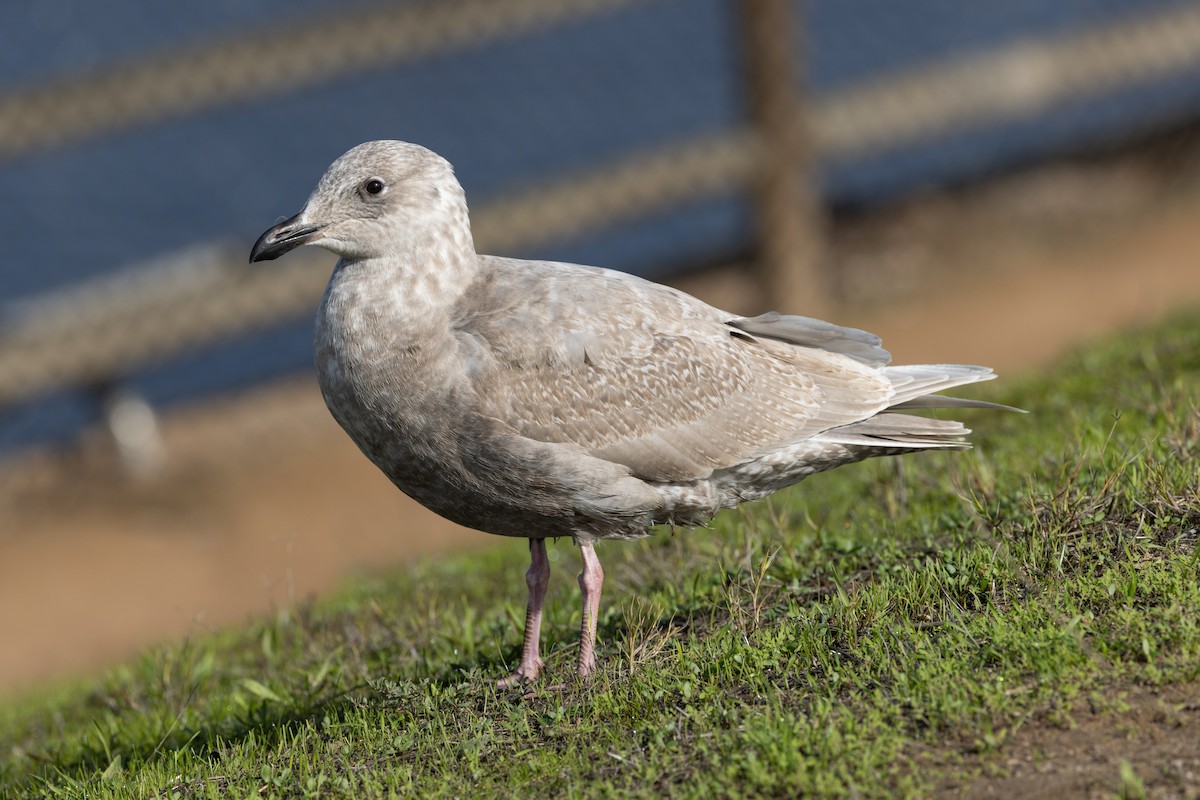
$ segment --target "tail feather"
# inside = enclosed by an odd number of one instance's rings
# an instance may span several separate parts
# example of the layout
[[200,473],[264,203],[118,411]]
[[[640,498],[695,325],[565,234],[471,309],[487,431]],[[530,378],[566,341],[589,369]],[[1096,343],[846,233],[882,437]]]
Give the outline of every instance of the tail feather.
[[1024,409],[986,401],[933,394],[925,395],[900,403],[889,406],[889,410],[913,410],[947,408],[977,408],[1008,411],[1020,413],[1027,413]]
[[881,413],[869,419],[832,429],[823,433],[819,437],[822,441],[844,445],[891,449],[969,449],[970,444],[963,439],[971,431],[960,422],[892,413]]
[[991,380],[996,377],[990,368],[971,365],[914,365],[885,367],[881,371],[891,382],[895,391],[890,409],[918,400],[930,394],[963,385]]
[[886,450],[949,449],[968,449],[971,445],[964,439],[971,431],[959,422],[893,412],[937,408],[985,408],[1016,411],[1020,409],[984,401],[942,396],[934,393],[958,386],[990,380],[996,377],[990,368],[980,366],[940,364],[884,367],[881,371],[892,382],[895,392],[891,403],[886,410],[867,419],[828,430],[817,437],[823,441],[842,445]]

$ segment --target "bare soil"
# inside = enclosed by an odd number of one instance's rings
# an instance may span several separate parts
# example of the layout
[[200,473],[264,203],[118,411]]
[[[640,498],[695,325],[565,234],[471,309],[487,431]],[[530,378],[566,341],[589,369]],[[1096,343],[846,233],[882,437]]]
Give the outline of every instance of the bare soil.
[[939,788],[938,796],[983,800],[1029,797],[1090,798],[1108,800],[1114,797],[1200,799],[1200,682],[1160,688],[1138,687],[1109,696],[1078,699],[1072,708],[1049,719],[1032,720],[1015,731],[998,752],[966,754],[959,776]]

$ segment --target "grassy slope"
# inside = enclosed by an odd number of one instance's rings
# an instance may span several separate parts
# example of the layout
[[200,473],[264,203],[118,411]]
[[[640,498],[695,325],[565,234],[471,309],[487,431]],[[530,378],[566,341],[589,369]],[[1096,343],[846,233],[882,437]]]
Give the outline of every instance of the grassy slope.
[[515,541],[482,555],[452,558],[350,586],[338,596],[244,629],[155,651],[88,684],[0,709],[0,794],[107,797],[510,796],[754,796],[922,794],[969,764],[999,764],[1012,733],[1032,721],[1069,723],[1073,701],[1087,697],[1100,712],[1117,714],[1116,692],[1123,687],[1185,682],[1200,675],[1200,569],[1196,546],[1200,515],[1200,318],[1193,316],[1082,355],[1037,380],[1000,382],[988,397],[1035,410],[1030,416],[971,411],[978,447],[972,454],[936,454],[867,463],[821,476],[748,511],[724,514],[712,531],[686,531],[600,547],[609,579],[601,617],[601,673],[586,686],[571,677],[578,609],[574,547],[557,543],[544,645],[550,672],[530,694],[497,691],[490,683],[515,661],[523,612],[526,549]]

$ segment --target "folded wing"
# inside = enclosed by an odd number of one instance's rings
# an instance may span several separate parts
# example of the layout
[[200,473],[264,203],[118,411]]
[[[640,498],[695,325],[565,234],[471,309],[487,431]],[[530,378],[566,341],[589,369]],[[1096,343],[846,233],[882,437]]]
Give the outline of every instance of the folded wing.
[[874,365],[886,362],[886,354],[871,335],[803,318],[738,319],[678,292],[619,273],[568,265],[486,258],[489,277],[472,288],[462,307],[476,310],[453,321],[488,414],[535,441],[576,443],[593,455],[628,467],[636,477],[652,481],[690,481],[833,428],[865,420],[887,407],[895,394],[890,381]]

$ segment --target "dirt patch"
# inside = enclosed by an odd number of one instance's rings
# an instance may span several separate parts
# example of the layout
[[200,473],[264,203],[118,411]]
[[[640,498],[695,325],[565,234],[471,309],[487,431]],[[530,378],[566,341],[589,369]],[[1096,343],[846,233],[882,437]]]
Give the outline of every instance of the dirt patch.
[[1113,797],[1200,798],[1200,682],[1156,688],[1138,687],[1111,691],[1102,698],[1079,699],[1067,715],[1055,714],[1056,721],[1036,720],[1022,726],[996,753],[966,756],[962,778],[941,786],[936,796],[980,800],[1021,797],[1092,798],[1108,800]]
[[329,589],[351,575],[439,552],[489,543],[491,538],[449,523],[405,498],[364,458],[330,418],[315,387],[300,381],[168,416],[162,426],[170,461],[166,470],[151,481],[130,481],[120,472],[105,441],[98,436],[75,454],[49,454],[26,460],[6,478],[11,488],[0,508],[0,641],[0,694],[118,661],[157,641],[198,634],[282,608]]

